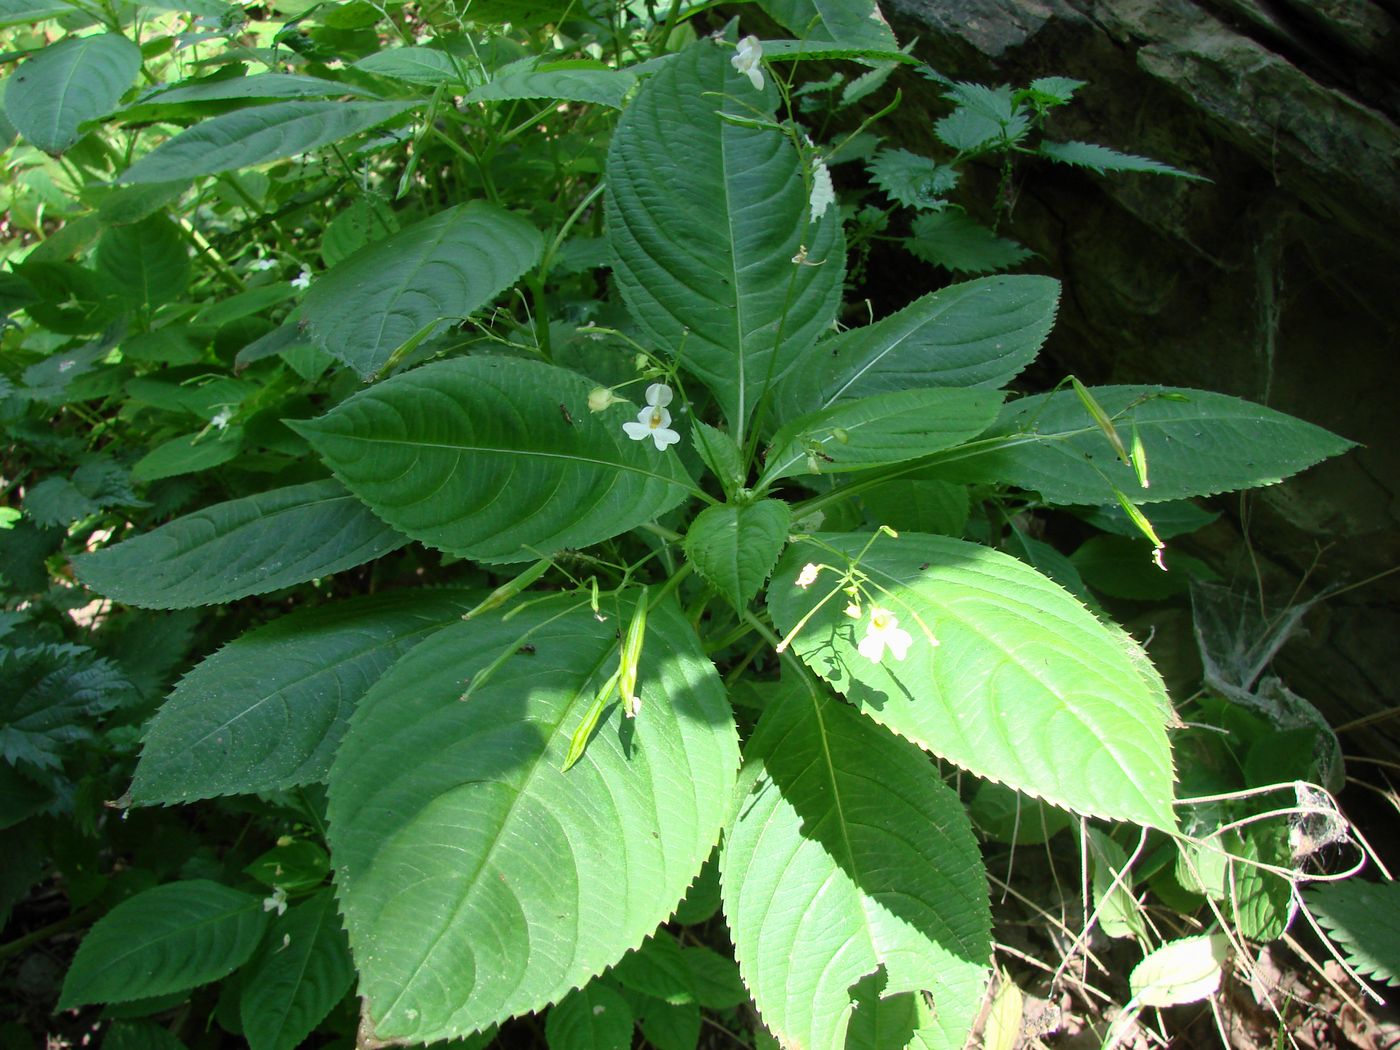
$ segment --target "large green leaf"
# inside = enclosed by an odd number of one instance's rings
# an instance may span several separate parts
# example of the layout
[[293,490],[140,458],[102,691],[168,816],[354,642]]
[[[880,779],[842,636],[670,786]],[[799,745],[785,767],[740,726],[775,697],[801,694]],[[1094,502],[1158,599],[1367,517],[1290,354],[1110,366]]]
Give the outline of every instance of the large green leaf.
[[389,101],[299,101],[274,102],[205,119],[160,145],[127,169],[117,180],[124,183],[166,182],[196,177],[269,162],[308,152],[382,124],[413,108],[420,103]]
[[164,215],[157,214],[131,225],[111,226],[104,231],[97,244],[97,272],[111,288],[139,305],[153,307],[176,300],[183,296],[190,279],[190,263],[188,249],[177,225]]
[[1001,447],[961,460],[945,469],[959,480],[992,480],[1039,492],[1049,502],[1059,504],[1113,504],[1115,487],[1136,503],[1173,500],[1271,484],[1352,447],[1353,443],[1309,423],[1265,407],[1219,393],[1153,386],[1108,386],[1089,389],[1113,422],[1125,447],[1136,430],[1146,454],[1149,488],[1139,486],[1134,470],[1118,461],[1106,436],[1071,389],[1026,398],[1008,405],[988,437],[1001,435],[1008,439]]
[[787,537],[791,514],[787,503],[776,500],[761,500],[753,503],[710,507],[700,513],[691,524],[685,539],[686,555],[700,573],[737,609],[745,609],[761,588],[775,564]]
[[146,729],[143,750],[131,789],[133,804],[174,803],[222,795],[279,790],[324,779],[357,702],[392,663],[432,632],[448,624],[469,606],[461,592],[419,590],[368,596],[315,609],[301,610],[247,633],[203,661],[181,680]]
[[78,142],[81,124],[109,113],[138,74],[141,64],[141,51],[135,43],[118,33],[106,33],[77,38],[70,38],[47,47],[20,65],[7,82],[4,98],[5,113],[18,131],[32,144],[49,153],[60,153]]
[[404,230],[363,247],[314,283],[300,307],[305,328],[321,347],[368,379],[378,373],[397,350],[434,323],[461,320],[488,303],[537,261],[542,250],[541,234],[524,219],[484,202],[476,201],[444,210]]
[[848,330],[816,345],[778,390],[777,404],[782,421],[847,400],[916,387],[1003,387],[1034,359],[1054,323],[1059,291],[1059,282],[1047,277],[1018,275],[980,278],[925,295],[899,311],[871,325]]
[[259,898],[208,880],[192,880],[156,886],[122,902],[95,924],[83,940],[65,979],[58,1008],[65,1010],[92,1003],[125,1002],[193,988],[229,974],[249,959],[256,947],[268,919]]
[[280,99],[368,94],[361,88],[334,80],[295,74],[265,73],[252,75],[188,81],[162,86],[151,93],[143,95],[134,105],[143,107],[150,105],[234,100]]
[[876,0],[760,0],[760,6],[773,18],[798,37],[818,41],[828,41],[845,45],[896,51],[898,45],[893,33],[881,14]]
[[349,990],[354,974],[346,940],[331,892],[323,889],[275,920],[259,955],[253,960],[242,981],[239,1006],[243,1032],[251,1050],[295,1050]]
[[549,1050],[632,1050],[634,1018],[627,1001],[614,989],[597,981],[593,981],[569,995],[551,1009],[546,1019],[546,1036]]
[[673,602],[650,607],[638,682],[641,712],[631,721],[610,704],[579,763],[562,772],[572,735],[617,663],[630,608],[605,603],[606,620],[596,619],[585,598],[563,597],[526,607],[512,618],[480,617],[436,633],[396,664],[362,700],[331,771],[329,821],[338,890],[376,1037],[426,1042],[481,1029],[499,1020],[555,1002],[636,946],[669,915],[710,852],[728,807],[738,763],[737,736],[720,679]]
[[1392,882],[1381,883],[1352,879],[1311,887],[1305,896],[1307,905],[1341,948],[1350,964],[1361,974],[1382,980],[1400,988],[1400,883]]
[[405,538],[388,527],[332,479],[269,491],[208,507],[116,545],[73,559],[79,578],[93,590],[127,604],[150,608],[182,608],[225,602],[311,580],[364,563],[400,547]]
[[[812,612],[791,645],[807,664],[873,718],[921,746],[980,775],[1085,814],[1174,830],[1172,759],[1165,728],[1169,708],[1159,679],[1129,638],[1097,621],[1075,598],[1022,562],[989,548],[944,537],[907,533],[877,540],[859,563],[864,593],[860,618],[846,616],[847,596],[837,588],[839,576],[870,539],[869,534],[819,534],[788,549],[768,590],[768,604],[779,629],[787,633]],[[878,663],[857,652],[877,606],[891,611],[911,640],[904,660],[887,650]],[[798,588],[796,578],[806,562],[826,566],[815,584]]]
[[394,377],[359,393],[317,420],[295,424],[340,478],[384,519],[419,541],[477,560],[508,561],[539,557],[535,552],[586,546],[646,522],[679,503],[692,488],[677,456],[626,438],[620,423],[633,412],[618,405],[599,415],[588,412],[587,399],[593,384],[577,374],[532,360],[479,356],[434,363]]
[[[926,755],[812,684],[792,682],[771,702],[746,748],[735,822],[726,836],[722,867],[725,913],[743,977],[763,1019],[783,1045],[815,1050],[842,1050],[858,999],[860,1010],[911,1018],[922,993],[932,993],[937,1020],[918,1033],[923,1046],[960,1050],[979,1008],[991,953],[990,912],[984,872],[964,807]],[[905,1047],[915,1033],[911,1024],[895,1038],[884,1035],[880,1048]]]
[[999,392],[978,389],[934,388],[897,391],[846,402],[797,418],[776,433],[757,487],[762,488],[781,478],[802,473],[832,473],[874,468],[915,459],[955,446],[982,432],[994,421],[1004,396]]
[[[812,222],[800,161],[787,138],[777,131],[728,122],[719,115],[722,109],[748,114],[753,105],[770,111],[777,100],[771,85],[762,95],[729,63],[731,52],[703,41],[680,53],[643,85],[622,118],[611,144],[607,169],[607,220],[617,283],[630,312],[654,346],[671,354],[714,390],[739,445],[743,447],[749,411],[829,325],[838,307],[844,269],[844,248],[837,208],[828,208],[822,219]],[[792,262],[804,244],[810,266]]]
[[496,73],[489,82],[473,89],[467,96],[468,102],[526,99],[554,99],[595,103],[620,109],[627,93],[636,82],[636,77],[627,71],[608,68],[597,63],[555,63],[536,69],[507,68]]
[[474,68],[461,60],[454,60],[446,51],[423,47],[409,46],[375,51],[354,63],[354,68],[377,75],[423,85],[455,84],[462,85],[479,83],[482,78]]

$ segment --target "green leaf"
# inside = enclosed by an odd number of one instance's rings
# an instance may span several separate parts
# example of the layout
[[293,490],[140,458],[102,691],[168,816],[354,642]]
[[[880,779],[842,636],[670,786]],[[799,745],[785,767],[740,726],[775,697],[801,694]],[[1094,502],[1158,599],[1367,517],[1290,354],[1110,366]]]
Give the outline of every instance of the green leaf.
[[293,297],[297,291],[289,283],[277,282],[237,293],[229,297],[212,301],[203,306],[192,320],[193,325],[222,327],[238,320],[256,315]]
[[[1190,501],[1157,502],[1150,508],[1149,515],[1154,531],[1163,540],[1193,533],[1216,521],[1220,516],[1219,511],[1208,511]],[[1074,512],[1085,521],[1097,528],[1114,535],[1140,540],[1143,534],[1119,503],[1114,504],[1093,507],[1075,508]]]
[[[733,96],[770,114],[777,98],[771,87],[761,96],[729,62],[730,52],[702,41],[675,56],[643,86],[625,112],[611,143],[607,169],[607,219],[616,281],[631,314],[650,342],[677,359],[715,392],[737,444],[744,446],[748,412],[829,325],[839,305],[845,254],[837,209],[831,208],[813,224],[799,159],[786,137],[776,131],[739,125],[722,120],[719,109],[743,109],[719,96]],[[812,266],[800,266],[791,261],[805,243]]]
[[758,487],[764,488],[780,478],[805,473],[825,474],[874,468],[915,459],[958,445],[984,431],[995,420],[1003,395],[997,391],[975,389],[939,388],[909,390],[880,394],[842,403],[795,419],[775,434]]
[[301,316],[309,333],[321,347],[367,379],[379,373],[402,345],[431,325],[461,320],[487,304],[538,261],[543,243],[539,232],[524,219],[484,202],[476,201],[441,211],[430,218],[360,249],[313,284],[302,303]]
[[6,115],[28,142],[49,153],[58,154],[73,146],[81,136],[80,125],[109,113],[138,74],[142,55],[137,44],[115,32],[80,37],[71,37],[47,47],[21,64],[7,82],[4,101]]
[[978,830],[997,842],[1018,845],[1038,844],[1047,841],[1060,831],[1070,826],[1071,816],[1063,810],[1046,804],[1041,800],[1027,797],[1001,784],[991,781],[981,781],[969,805],[970,815]]
[[1104,146],[1075,141],[1061,143],[1042,141],[1037,150],[1040,155],[1059,163],[1088,168],[1100,174],[1111,172],[1130,172],[1159,174],[1199,181],[1210,181],[1203,177],[1148,158],[1121,153]]
[[261,950],[242,977],[240,995],[240,1019],[250,1050],[295,1050],[344,996],[353,982],[354,973],[346,941],[330,890],[322,890],[274,920]]
[[45,477],[25,491],[23,506],[25,516],[39,526],[67,526],[101,509],[101,505],[81,492],[69,479],[61,477]]
[[703,1007],[713,1010],[723,1010],[730,1009],[748,1001],[749,996],[735,961],[703,945],[681,948],[681,955],[689,971],[691,983],[695,990],[696,1000]]
[[730,504],[708,507],[695,518],[686,534],[685,545],[686,555],[704,579],[711,583],[736,609],[743,610],[757,594],[771,571],[786,541],[790,518],[788,503],[766,499],[751,504]]
[[960,173],[951,166],[938,165],[935,161],[902,149],[882,149],[867,164],[872,179],[892,201],[907,207],[924,208],[940,206],[944,195],[957,185]]
[[1356,879],[1340,882],[1331,882],[1309,888],[1304,895],[1306,903],[1320,923],[1342,950],[1349,964],[1363,975],[1377,978],[1395,986],[1400,986],[1400,882],[1377,883]]
[[11,828],[48,806],[54,801],[52,791],[25,776],[9,763],[0,763],[0,830]]
[[132,804],[175,803],[225,795],[279,790],[324,779],[357,702],[395,661],[429,635],[456,619],[472,602],[459,592],[419,590],[369,596],[293,613],[243,635],[203,661],[181,680],[145,730],[143,751],[131,789]]
[[151,308],[181,299],[189,282],[191,269],[188,249],[177,225],[164,215],[156,214],[134,224],[108,227],[99,239],[96,252],[96,272],[113,290],[139,305]]
[[114,188],[101,197],[97,210],[98,217],[102,224],[107,226],[122,225],[139,222],[158,212],[167,205],[179,199],[188,187],[188,183],[183,181]]
[[22,761],[37,767],[56,769],[61,766],[65,745],[92,739],[95,717],[131,698],[132,687],[117,665],[80,646],[65,644],[45,644],[26,648],[0,648],[0,681],[6,683],[0,693],[0,757],[12,764]]
[[626,954],[609,972],[610,977],[625,988],[671,1004],[695,1003],[695,993],[690,970],[675,938],[665,930],[659,930],[645,940],[642,945]]
[[1070,560],[1084,582],[1102,594],[1112,597],[1143,601],[1158,601],[1187,592],[1192,579],[1219,580],[1218,576],[1203,562],[1174,549],[1165,550],[1160,557],[1165,571],[1154,560],[1154,546],[1146,540],[1108,535],[1092,537],[1075,550]]
[[843,93],[841,107],[848,105],[856,100],[848,97],[847,92],[852,86],[871,74],[882,72],[882,66],[892,63],[916,65],[918,61],[892,44],[864,45],[852,43],[818,41],[810,38],[801,40],[791,39],[762,40],[763,57],[770,61],[826,60],[842,58],[881,60],[881,66],[851,82]]
[[362,88],[338,81],[295,74],[263,73],[249,76],[222,76],[215,79],[192,80],[164,86],[151,93],[142,95],[134,105],[138,107],[166,104],[263,99],[293,99],[297,98],[368,94]]
[[648,1044],[658,1050],[697,1050],[701,1027],[700,1009],[694,1003],[680,1004],[654,1002],[649,1004],[641,1019],[642,1034]]
[[784,689],[765,712],[747,746],[733,827],[727,832],[721,862],[726,915],[741,972],[764,1021],[784,1045],[816,1050],[842,1049],[863,979],[877,977],[883,1009],[932,993],[938,1016],[923,1045],[959,1050],[979,1008],[991,951],[990,913],[984,872],[963,806],[922,752],[811,685],[793,682]]
[[0,0],[0,28],[37,22],[73,12],[73,6],[66,2],[49,2],[49,0]]
[[1209,997],[1219,988],[1223,973],[1223,965],[1229,955],[1230,941],[1224,933],[1182,938],[1164,944],[1147,956],[1130,974],[1130,985],[1134,999],[1143,1006],[1166,1007],[1196,1002]]
[[[1099,622],[1065,591],[1023,563],[997,551],[949,538],[907,533],[877,540],[858,565],[865,579],[862,619],[845,616],[846,599],[825,571],[817,585],[799,589],[794,583],[803,563],[826,564],[840,573],[869,541],[869,534],[818,534],[809,542],[792,544],[767,591],[769,608],[780,631],[791,632],[811,612],[791,646],[804,661],[871,717],[932,752],[987,778],[1084,814],[1174,830],[1171,753],[1164,726],[1170,709],[1159,678],[1129,638]],[[875,605],[890,610],[912,639],[904,661],[886,651],[878,664],[857,651]]]
[[119,1021],[108,1029],[101,1045],[101,1050],[187,1050],[186,1045],[165,1027],[155,1022],[147,1021]]
[[955,272],[981,273],[1010,268],[1034,254],[1020,244],[1001,237],[977,223],[955,206],[942,211],[920,214],[911,225],[911,237],[904,243],[911,253],[922,260]]
[[259,899],[208,880],[192,880],[156,886],[122,902],[95,924],[81,943],[64,982],[58,1008],[64,1010],[99,1002],[123,1002],[193,988],[230,974],[250,958],[261,937],[268,918]]
[[293,423],[350,489],[394,527],[432,546],[481,561],[519,561],[564,547],[584,547],[646,522],[679,503],[692,489],[677,456],[626,438],[620,422],[636,412],[618,405],[596,416],[586,409],[592,383],[577,374],[537,362],[515,358],[473,357],[428,364],[364,390],[316,421]]
[[556,99],[568,101],[590,102],[618,109],[622,108],[624,98],[635,84],[637,79],[632,73],[590,63],[553,63],[533,70],[508,68],[495,74],[490,81],[470,91],[466,97],[468,102],[527,99]]
[[945,145],[959,153],[972,154],[994,146],[1002,140],[1003,124],[1001,120],[959,105],[951,114],[934,122],[934,135]]
[[365,101],[287,101],[238,110],[204,120],[160,145],[133,164],[117,180],[122,183],[166,182],[232,170],[282,159],[323,147],[387,122],[420,104],[416,102]]
[[742,454],[732,438],[727,433],[696,419],[692,424],[692,441],[702,460],[720,482],[725,492],[732,497],[745,485],[746,477]]
[[760,0],[760,6],[774,19],[798,37],[815,41],[827,41],[844,45],[897,51],[898,45],[875,0]]
[[124,603],[149,608],[183,608],[226,602],[253,594],[265,593],[350,568],[393,551],[406,542],[335,482],[329,479],[265,492],[208,507],[116,545],[73,559],[79,578],[93,590]]
[[240,452],[243,433],[241,426],[229,426],[213,433],[197,432],[170,439],[158,446],[135,463],[132,468],[132,478],[139,482],[149,482],[210,469],[234,459]]
[[331,771],[329,824],[339,895],[376,1038],[429,1042],[480,1029],[514,1015],[545,1007],[619,959],[666,919],[712,849],[729,804],[738,760],[737,735],[721,682],[689,625],[671,601],[650,606],[639,678],[640,714],[629,721],[611,704],[584,755],[567,773],[560,771],[574,728],[619,659],[618,627],[631,618],[628,606],[606,608],[606,623],[596,619],[586,599],[564,597],[525,606],[509,619],[483,616],[436,633],[398,662],[361,701]]
[[899,531],[923,532],[958,537],[962,536],[970,514],[970,499],[967,487],[938,481],[918,479],[902,479],[884,483],[865,490],[861,496],[871,523],[886,525]]
[[968,458],[943,470],[948,476],[961,480],[992,480],[1039,492],[1048,502],[1058,504],[1107,504],[1115,501],[1115,487],[1135,503],[1167,501],[1272,484],[1355,445],[1317,426],[1276,411],[1219,393],[1154,386],[1108,386],[1089,389],[1124,435],[1136,427],[1147,455],[1150,488],[1140,487],[1133,469],[1119,462],[1104,435],[1071,390],[1025,398],[1008,405],[988,435],[1009,438],[1006,445]]
[[1078,89],[1085,86],[1085,81],[1059,76],[1051,76],[1032,80],[1028,86],[1028,91],[1044,100],[1060,105],[1069,104]]
[[779,418],[784,421],[843,401],[917,387],[1002,387],[1034,359],[1054,323],[1059,294],[1059,282],[1042,276],[1019,275],[988,277],[964,282],[919,298],[901,310],[873,324],[849,330],[817,344],[779,389],[777,399]]
[[353,63],[352,68],[377,75],[423,85],[455,84],[460,85],[481,83],[481,75],[460,61],[455,62],[449,54],[442,50],[423,47],[409,46],[379,50]]
[[338,214],[327,225],[320,247],[323,261],[327,268],[332,268],[366,245],[380,241],[399,230],[398,217],[382,199],[366,196],[356,200]]
[[613,989],[597,981],[592,981],[581,989],[572,992],[551,1009],[546,1019],[545,1034],[549,1050],[631,1050],[634,1025],[632,1011],[625,999]]

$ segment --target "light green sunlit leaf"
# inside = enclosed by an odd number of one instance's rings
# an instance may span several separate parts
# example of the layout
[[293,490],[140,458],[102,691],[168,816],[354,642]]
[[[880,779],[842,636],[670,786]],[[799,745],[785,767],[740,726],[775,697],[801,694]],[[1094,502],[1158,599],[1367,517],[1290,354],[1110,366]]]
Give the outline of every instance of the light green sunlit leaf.
[[138,74],[142,55],[137,45],[121,34],[106,33],[66,39],[48,46],[21,64],[7,82],[4,98],[5,114],[24,138],[46,152],[59,154],[79,141],[81,124],[109,113]]

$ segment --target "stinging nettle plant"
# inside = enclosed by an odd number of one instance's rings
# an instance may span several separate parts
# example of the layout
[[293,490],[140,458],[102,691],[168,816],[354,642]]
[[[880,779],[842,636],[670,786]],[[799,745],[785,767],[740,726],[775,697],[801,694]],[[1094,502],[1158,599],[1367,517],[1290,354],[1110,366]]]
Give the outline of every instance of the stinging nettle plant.
[[[447,50],[387,48],[358,65],[414,86],[460,77],[478,100],[543,98],[621,108],[598,185],[548,228],[486,188],[345,254],[314,279],[286,324],[239,355],[246,365],[305,341],[357,377],[322,414],[288,420],[330,473],[209,506],[75,560],[78,577],[93,590],[134,607],[178,609],[233,601],[340,573],[418,542],[452,557],[443,580],[298,609],[237,638],[193,668],[150,721],[126,805],[155,806],[324,783],[333,900],[315,866],[267,899],[199,878],[159,886],[118,905],[84,940],[65,984],[61,1006],[158,996],[229,975],[286,932],[339,997],[352,978],[335,939],[342,918],[363,1008],[363,1044],[426,1042],[467,1035],[549,1006],[551,1034],[624,1012],[639,967],[668,973],[683,950],[662,926],[696,904],[715,876],[743,987],[782,1046],[962,1046],[983,1000],[992,951],[986,878],[953,767],[1085,816],[1176,833],[1171,700],[1140,644],[1033,566],[963,535],[970,489],[1042,506],[1122,507],[1152,540],[1151,505],[1273,483],[1350,446],[1315,426],[1219,393],[1143,386],[1081,387],[1016,398],[1006,388],[1035,357],[1054,321],[1058,283],[1035,275],[985,277],[921,296],[881,321],[841,330],[845,238],[824,155],[789,117],[790,88],[770,63],[800,57],[905,61],[883,24],[811,22],[768,4],[805,42],[701,39],[638,68],[505,66],[468,74]],[[270,102],[202,118],[119,173],[122,186],[152,188],[303,154],[413,114],[431,130],[443,90],[376,97],[366,78],[347,102],[306,101],[316,88],[251,77],[237,89]],[[544,289],[574,225],[600,212],[616,308],[559,350]],[[914,480],[950,504],[924,531],[894,528],[865,512],[865,495]],[[535,313],[510,336],[444,346],[447,320],[468,317],[518,285]],[[86,46],[121,94],[134,48],[89,35]],[[60,150],[62,114],[25,126],[12,81],[6,105],[21,133]],[[237,439],[228,413],[172,455]],[[164,89],[230,98],[218,79]]]

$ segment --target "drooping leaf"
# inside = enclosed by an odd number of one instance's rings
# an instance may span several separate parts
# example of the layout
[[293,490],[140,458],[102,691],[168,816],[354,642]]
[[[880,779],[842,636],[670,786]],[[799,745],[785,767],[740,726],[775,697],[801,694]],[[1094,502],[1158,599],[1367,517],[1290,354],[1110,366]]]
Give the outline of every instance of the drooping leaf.
[[1033,360],[1054,323],[1059,293],[1059,282],[1038,275],[983,277],[925,295],[899,311],[871,325],[849,330],[815,345],[778,391],[778,416],[783,422],[843,401],[915,387],[999,387],[1005,385]]
[[[817,688],[791,682],[765,712],[746,749],[734,825],[726,835],[722,864],[725,913],[744,980],[764,1021],[784,1044],[816,1050],[843,1049],[861,983],[876,977],[881,1012],[910,1006],[931,991],[938,1012],[930,1030],[921,1033],[922,1045],[956,1050],[963,1045],[980,1004],[991,949],[989,905],[983,869],[963,806],[922,752]],[[905,1046],[914,1032],[906,1031],[902,1040],[881,1042],[882,1046]]]
[[190,264],[188,248],[175,223],[159,213],[137,223],[110,227],[103,232],[97,247],[97,272],[115,291],[139,305],[151,308],[176,300],[183,296],[190,279]]
[[983,273],[1008,268],[1022,262],[1033,253],[1020,244],[999,236],[976,222],[955,206],[941,211],[922,213],[911,224],[911,236],[905,243],[908,250],[918,258],[954,272]]
[[729,804],[738,760],[736,732],[719,677],[673,602],[651,605],[639,676],[640,714],[628,721],[612,703],[578,764],[561,771],[573,732],[619,659],[618,627],[631,619],[628,606],[605,608],[606,622],[598,622],[585,599],[565,597],[527,606],[510,620],[485,615],[438,632],[397,663],[362,700],[331,769],[329,821],[338,891],[376,1037],[428,1042],[480,1029],[498,1020],[553,1003],[635,947],[667,917],[710,852]]
[[132,466],[132,479],[141,482],[149,482],[210,469],[234,459],[240,453],[243,433],[242,427],[233,425],[213,433],[195,432],[170,439],[153,449]]
[[1107,147],[1078,141],[1060,142],[1042,141],[1036,150],[1040,155],[1059,163],[1088,168],[1100,174],[1111,172],[1129,172],[1158,174],[1200,181],[1208,181],[1201,176],[1182,170],[1152,159],[1119,152]]
[[367,379],[380,372],[399,348],[430,325],[464,319],[488,303],[537,261],[543,246],[539,232],[523,219],[485,202],[475,201],[439,212],[430,218],[361,248],[313,284],[302,304],[300,312],[309,334],[322,348]]
[[468,102],[527,99],[557,99],[567,101],[590,102],[618,109],[622,108],[624,98],[636,82],[636,76],[625,70],[612,69],[594,62],[580,63],[554,63],[534,69],[506,69],[498,72],[486,83],[467,93]]
[[953,189],[958,182],[959,172],[954,167],[938,165],[935,161],[902,149],[883,149],[867,162],[872,181],[884,191],[891,200],[906,207],[925,208],[937,206],[944,195]]
[[725,504],[707,508],[694,519],[686,535],[685,544],[686,555],[703,578],[710,582],[736,609],[745,609],[761,588],[776,562],[786,539],[791,516],[788,504],[782,501],[765,499],[749,504]]
[[[777,97],[771,85],[762,95],[730,64],[728,51],[703,41],[678,54],[639,89],[613,136],[607,167],[607,219],[617,284],[634,319],[655,347],[675,357],[715,392],[738,445],[744,445],[748,413],[828,326],[838,306],[844,268],[843,241],[837,209],[829,208],[821,219],[812,223],[800,161],[786,137],[777,131],[727,122],[719,111],[739,107],[721,100],[727,94],[771,112]],[[804,244],[810,266],[792,262]]]
[[387,668],[429,634],[449,623],[472,605],[460,592],[418,590],[369,596],[314,609],[301,610],[247,633],[207,658],[182,679],[146,729],[142,754],[131,789],[133,804],[174,803],[223,795],[279,790],[324,779],[357,702]]
[[404,537],[385,525],[339,484],[329,479],[265,492],[208,507],[116,545],[73,559],[79,578],[93,590],[127,604],[150,608],[183,608],[230,601],[253,594],[264,593],[347,569],[395,550],[405,542]]
[[[944,537],[906,533],[878,540],[858,563],[866,580],[861,619],[846,616],[847,599],[824,572],[817,585],[799,589],[794,583],[803,563],[827,564],[840,573],[869,540],[869,534],[820,534],[789,547],[768,590],[768,605],[781,632],[793,631],[802,617],[815,610],[791,645],[810,667],[871,717],[925,748],[982,776],[1082,813],[1173,830],[1171,753],[1165,730],[1168,707],[1160,680],[1127,636],[1102,624],[1065,591],[1020,561],[985,547]],[[857,652],[875,606],[889,610],[912,639],[903,661],[887,650],[878,663]]]
[[349,990],[354,974],[346,940],[330,889],[326,889],[291,907],[285,915],[275,918],[262,949],[241,979],[239,1007],[243,1031],[251,1050],[295,1050]]
[[5,685],[0,691],[0,757],[12,764],[21,761],[40,768],[58,768],[66,745],[73,742],[92,739],[95,716],[110,710],[132,696],[132,687],[117,665],[82,646],[67,644],[45,644],[22,648],[0,648],[0,679]]
[[206,879],[163,884],[123,901],[94,925],[82,942],[65,979],[59,1002],[59,1010],[100,1002],[124,1002],[197,987],[231,973],[250,958],[263,932],[268,917],[258,898]]
[[139,46],[119,33],[103,33],[71,38],[50,45],[21,64],[7,82],[4,98],[5,114],[24,138],[40,149],[57,155],[78,142],[81,124],[109,113],[138,74],[142,61]]
[[197,177],[278,160],[323,147],[384,123],[415,107],[420,103],[391,101],[307,101],[297,100],[261,105],[216,116],[200,122],[158,146],[126,170],[117,181],[124,183],[166,182]]
[[772,17],[795,35],[804,39],[896,51],[898,45],[875,0],[760,0],[760,6]]
[[677,504],[691,489],[677,456],[627,439],[620,422],[634,412],[618,405],[596,416],[586,408],[591,382],[571,372],[538,362],[513,358],[476,357],[437,362],[393,377],[354,396],[323,417],[295,425],[344,482],[382,518],[421,542],[477,560],[508,561],[539,557],[535,552],[586,546],[648,521]]
[[1377,883],[1354,878],[1340,882],[1330,882],[1312,887],[1304,894],[1307,905],[1332,938],[1342,949],[1348,963],[1363,975],[1377,978],[1395,986],[1400,986],[1400,882]]
[[782,477],[805,473],[825,474],[873,468],[916,459],[957,445],[982,432],[994,421],[1003,396],[1000,392],[978,389],[934,388],[898,391],[847,401],[794,419],[775,435],[759,484],[760,488]]
[[1133,469],[1119,462],[1104,434],[1072,390],[1033,396],[1009,404],[987,436],[1006,436],[1008,444],[946,467],[947,475],[962,480],[992,479],[1039,492],[1049,502],[1059,504],[1106,504],[1115,502],[1115,487],[1135,503],[1169,501],[1271,484],[1352,447],[1353,443],[1309,423],[1262,406],[1214,392],[1150,386],[1108,386],[1089,389],[1123,436],[1137,429],[1148,461],[1149,488],[1141,488]]
[[598,981],[592,981],[582,988],[571,993],[551,1009],[546,1019],[545,1032],[549,1050],[630,1050],[633,1041],[634,1019],[628,1003],[617,991]]

